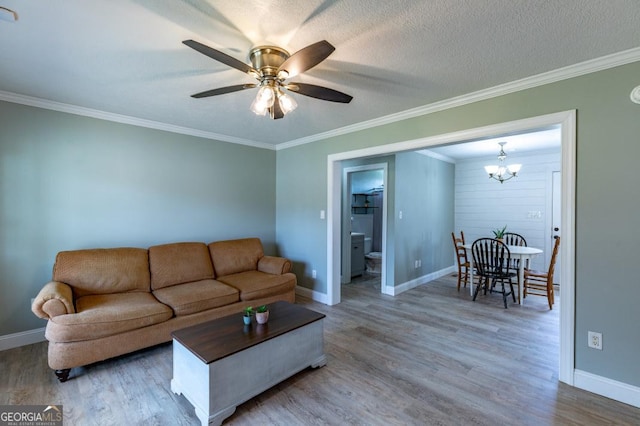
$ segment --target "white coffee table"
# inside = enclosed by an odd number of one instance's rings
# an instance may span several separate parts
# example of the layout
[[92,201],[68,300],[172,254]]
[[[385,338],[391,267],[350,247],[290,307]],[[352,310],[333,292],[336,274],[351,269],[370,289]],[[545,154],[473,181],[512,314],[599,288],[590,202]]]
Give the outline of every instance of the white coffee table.
[[301,306],[284,302],[277,302],[269,306],[270,314],[268,324],[260,325],[255,322],[250,326],[243,327],[241,313],[236,314],[173,332],[173,378],[170,386],[174,393],[184,395],[194,407],[197,416],[203,425],[219,425],[235,412],[237,406],[307,367],[317,368],[326,365],[323,338],[323,319],[325,315],[312,311]]

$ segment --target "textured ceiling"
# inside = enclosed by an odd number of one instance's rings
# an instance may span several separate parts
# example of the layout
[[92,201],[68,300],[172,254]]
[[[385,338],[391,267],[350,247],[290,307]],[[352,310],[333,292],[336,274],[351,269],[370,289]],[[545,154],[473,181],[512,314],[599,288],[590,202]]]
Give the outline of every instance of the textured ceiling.
[[[565,0],[543,1],[519,0],[406,0],[402,1],[354,0],[231,0],[218,1],[194,0],[172,1],[140,0],[50,0],[44,1],[0,0],[0,5],[17,11],[18,22],[0,21],[0,91],[171,125],[217,135],[223,140],[276,145],[379,118],[640,46],[640,2],[632,0]],[[344,91],[355,98],[350,104],[338,104],[295,95],[300,108],[279,121],[257,116],[248,110],[256,90],[247,90],[204,99],[192,99],[191,94],[218,87],[253,82],[250,77],[202,55],[180,43],[192,38],[244,61],[251,46],[267,43],[279,45],[292,52],[325,38],[337,49],[326,61],[295,79]]]

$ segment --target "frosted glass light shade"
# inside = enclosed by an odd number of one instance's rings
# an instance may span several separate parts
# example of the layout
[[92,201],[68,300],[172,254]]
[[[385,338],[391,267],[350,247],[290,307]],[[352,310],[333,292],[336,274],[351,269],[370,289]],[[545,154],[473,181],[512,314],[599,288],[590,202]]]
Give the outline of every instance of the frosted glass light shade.
[[269,106],[264,102],[259,101],[257,97],[251,105],[250,109],[253,112],[257,115],[263,116],[267,113]]
[[284,93],[283,93],[278,96],[280,107],[282,111],[285,115],[294,110],[297,108],[297,102],[290,96]]
[[275,96],[274,89],[269,86],[264,86],[260,88],[256,97],[250,108],[254,113],[261,116],[266,115],[269,108],[273,106],[275,100]]
[[272,87],[268,86],[264,86],[259,89],[256,99],[260,102],[267,104],[267,107],[271,107],[273,104],[275,99],[275,95],[274,90]]
[[499,167],[495,165],[484,166],[486,173],[488,173],[490,175],[495,175],[498,171]]
[[522,166],[521,164],[513,164],[507,166],[508,170],[512,175],[516,175],[520,170]]

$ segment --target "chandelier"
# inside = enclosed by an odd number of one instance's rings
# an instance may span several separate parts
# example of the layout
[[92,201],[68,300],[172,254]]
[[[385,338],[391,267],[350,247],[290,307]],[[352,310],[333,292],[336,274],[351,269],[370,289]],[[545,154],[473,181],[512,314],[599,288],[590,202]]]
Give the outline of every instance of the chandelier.
[[486,171],[490,178],[497,180],[502,184],[505,181],[517,176],[517,174],[520,170],[522,165],[520,164],[514,164],[505,166],[504,162],[507,156],[504,150],[504,146],[507,142],[499,142],[500,147],[500,151],[497,157],[499,161],[499,165],[489,165],[484,167]]

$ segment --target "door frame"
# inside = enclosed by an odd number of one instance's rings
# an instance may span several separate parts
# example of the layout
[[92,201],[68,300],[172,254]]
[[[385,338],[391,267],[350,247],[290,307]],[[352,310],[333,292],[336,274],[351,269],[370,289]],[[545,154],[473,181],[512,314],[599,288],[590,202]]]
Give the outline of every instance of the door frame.
[[[562,170],[552,170],[550,178],[551,198],[550,202],[551,206],[549,210],[551,213],[550,222],[547,227],[548,235],[546,239],[546,253],[549,255],[545,257],[547,266],[550,262],[555,241],[554,236],[559,233],[554,230],[554,225],[556,223],[556,218],[560,219],[560,227],[559,236],[562,237],[561,219],[562,215]],[[553,283],[560,283],[562,264],[561,257],[563,253],[558,253],[558,255],[554,272]],[[560,176],[560,182],[557,181],[557,176]],[[557,200],[561,200],[558,204]],[[555,210],[559,208],[559,212]],[[560,216],[556,217],[556,213]],[[555,185],[558,184],[559,188]]]
[[576,152],[576,109],[550,114],[423,138],[328,155],[327,160],[327,301],[330,306],[340,302],[341,218],[341,192],[342,172],[341,161],[358,158],[391,154],[404,151],[410,151],[473,139],[485,138],[510,133],[522,133],[556,125],[561,127],[562,212],[563,243],[560,248],[562,265],[561,275],[562,293],[560,300],[560,335],[559,380],[573,386],[575,369],[575,228]]

